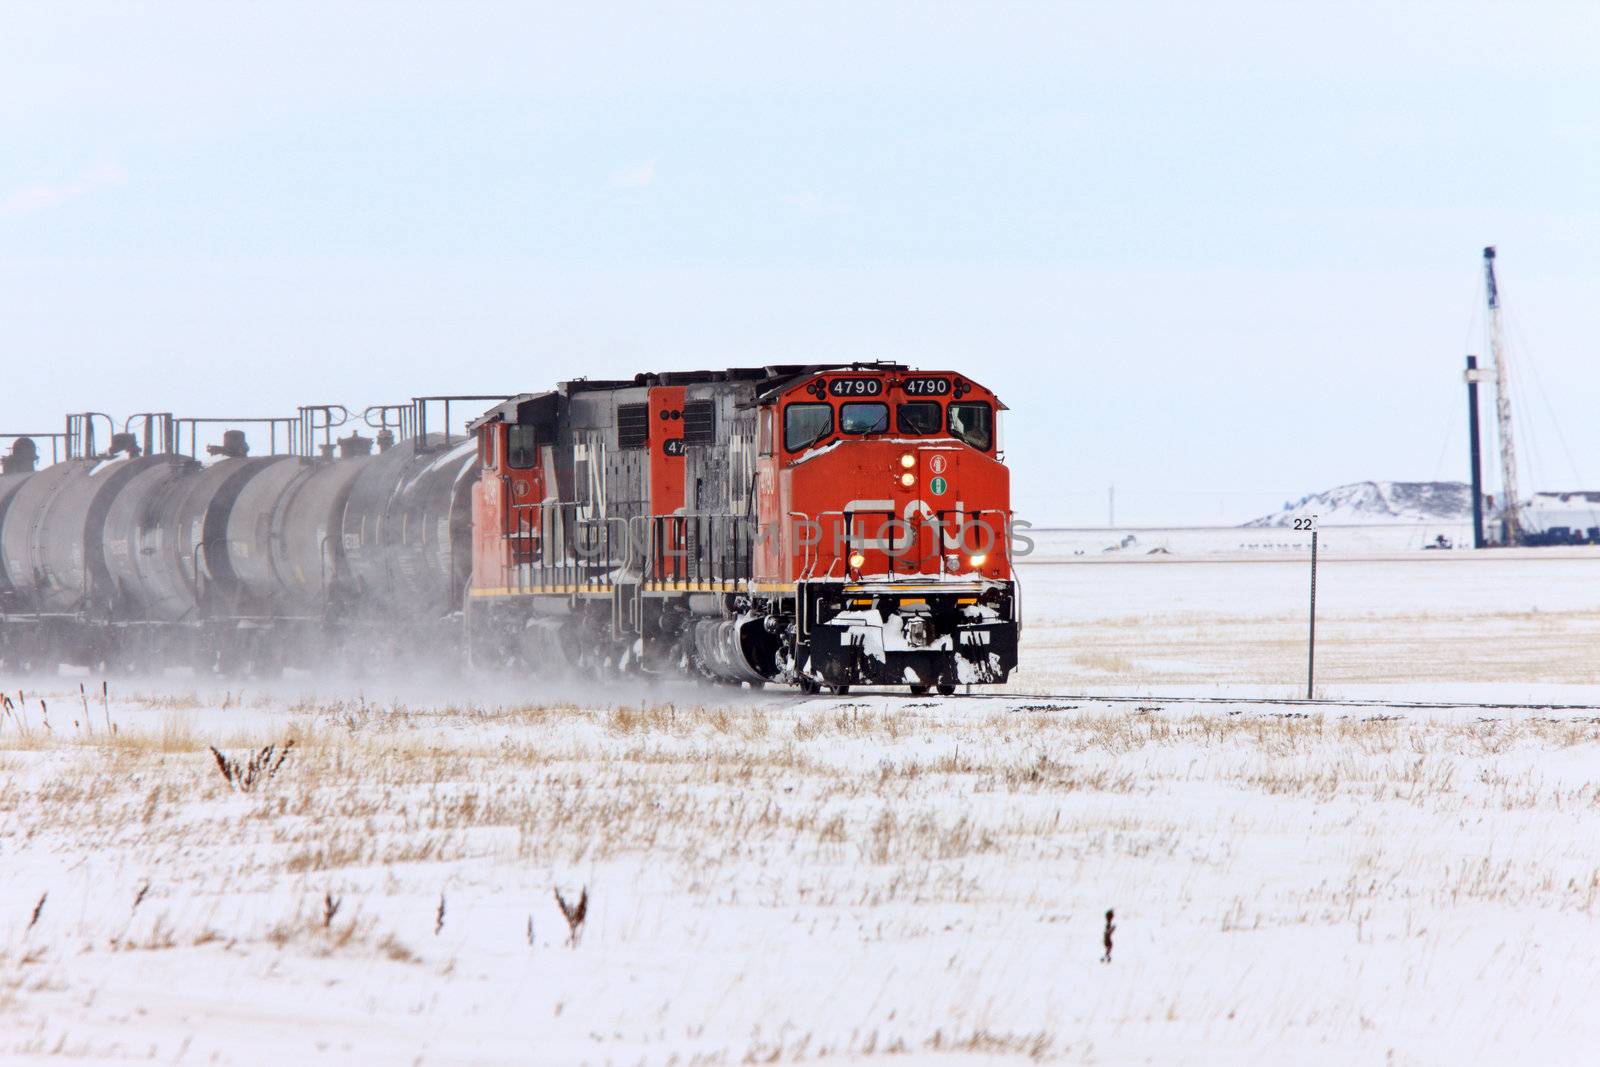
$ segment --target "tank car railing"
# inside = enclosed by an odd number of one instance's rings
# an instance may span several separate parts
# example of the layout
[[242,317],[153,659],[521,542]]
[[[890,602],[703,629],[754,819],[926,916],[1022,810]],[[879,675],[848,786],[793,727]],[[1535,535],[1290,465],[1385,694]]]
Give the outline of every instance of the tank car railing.
[[283,455],[303,455],[301,439],[302,418],[290,416],[274,417],[181,417],[174,419],[174,443],[172,451],[177,454],[185,454],[185,441],[187,445],[187,456],[199,460],[200,426],[211,425],[234,427],[248,425],[266,425],[269,430],[269,455],[280,455],[280,433]]
[[[337,404],[303,405],[298,408],[297,453],[304,456],[315,456],[319,449],[324,456],[333,456],[335,448],[334,430],[346,424],[351,414],[345,406]],[[317,441],[320,433],[321,441]]]
[[103,422],[107,431],[107,444],[115,436],[116,426],[111,416],[100,412],[84,412],[67,415],[64,435],[65,459],[95,458],[99,454],[95,431],[98,423]]
[[391,434],[396,441],[406,441],[416,435],[416,403],[401,404],[372,405],[364,409],[361,416],[364,423],[369,427],[378,431],[380,436],[386,432]]
[[412,414],[408,421],[412,432],[419,441],[426,441],[429,430],[429,413],[430,405],[442,406],[443,421],[442,436],[444,444],[429,447],[443,447],[451,443],[452,404],[469,403],[473,405],[469,418],[481,414],[483,409],[475,406],[484,402],[499,403],[511,398],[511,394],[462,394],[458,395],[439,395],[414,397],[411,404]]
[[[63,432],[29,433],[19,432],[11,433],[0,433],[0,442],[8,441],[15,442],[25,439],[47,438],[50,443],[50,464],[61,462],[63,448],[69,439],[67,434]],[[35,452],[36,459],[43,458]],[[8,470],[6,473],[15,473]]]
[[650,517],[648,580],[671,583],[722,582],[746,580],[752,576],[756,522],[753,517],[721,514],[689,514]]

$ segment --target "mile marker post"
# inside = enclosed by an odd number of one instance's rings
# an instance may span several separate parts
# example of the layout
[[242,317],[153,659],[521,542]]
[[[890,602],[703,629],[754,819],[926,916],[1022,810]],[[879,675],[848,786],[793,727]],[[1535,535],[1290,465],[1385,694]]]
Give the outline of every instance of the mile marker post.
[[1315,515],[1307,521],[1311,534],[1310,601],[1309,608],[1308,663],[1306,698],[1309,701],[1313,699],[1313,691],[1315,656],[1316,604],[1316,590],[1318,547],[1318,533]]

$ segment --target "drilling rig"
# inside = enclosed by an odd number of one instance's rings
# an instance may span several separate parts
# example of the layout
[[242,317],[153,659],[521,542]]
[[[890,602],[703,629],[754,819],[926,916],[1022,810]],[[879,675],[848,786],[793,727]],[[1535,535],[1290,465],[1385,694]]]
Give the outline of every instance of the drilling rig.
[[1483,249],[1486,290],[1489,314],[1490,351],[1494,369],[1499,448],[1502,470],[1502,543],[1509,546],[1519,543],[1522,538],[1520,507],[1512,426],[1512,415],[1508,381],[1507,357],[1503,338],[1500,302],[1495,268],[1496,250],[1493,245]]

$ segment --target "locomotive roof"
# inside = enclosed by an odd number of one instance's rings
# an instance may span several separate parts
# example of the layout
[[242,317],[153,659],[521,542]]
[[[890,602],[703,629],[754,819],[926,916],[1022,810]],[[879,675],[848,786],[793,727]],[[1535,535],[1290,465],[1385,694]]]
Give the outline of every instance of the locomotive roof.
[[488,410],[467,425],[469,432],[489,422],[529,422],[537,418],[548,405],[554,405],[560,396],[652,386],[668,386],[728,382],[748,382],[756,384],[762,397],[780,392],[798,379],[819,373],[834,371],[904,371],[909,368],[904,364],[885,362],[854,362],[815,364],[784,364],[717,370],[670,371],[640,374],[629,380],[576,379],[560,383],[555,390],[520,394]]

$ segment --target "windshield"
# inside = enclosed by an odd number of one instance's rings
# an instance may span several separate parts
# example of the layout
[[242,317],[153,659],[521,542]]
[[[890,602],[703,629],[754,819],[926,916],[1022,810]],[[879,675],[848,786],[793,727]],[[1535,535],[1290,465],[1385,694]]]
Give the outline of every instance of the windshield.
[[886,404],[870,402],[844,403],[840,409],[840,429],[842,433],[855,435],[883,433],[888,431],[888,408]]
[[987,451],[992,443],[993,431],[992,409],[987,402],[956,402],[949,405],[949,428],[952,435],[979,450]]
[[941,430],[941,406],[935,401],[916,401],[898,404],[896,412],[896,432],[914,435],[927,435],[938,434]]
[[791,452],[803,449],[830,433],[832,429],[832,406],[825,403],[795,403],[787,406],[784,415],[784,448]]
[[508,429],[508,445],[507,449],[508,465],[515,469],[527,469],[533,467],[537,461],[537,447],[535,427],[531,425],[513,424]]

